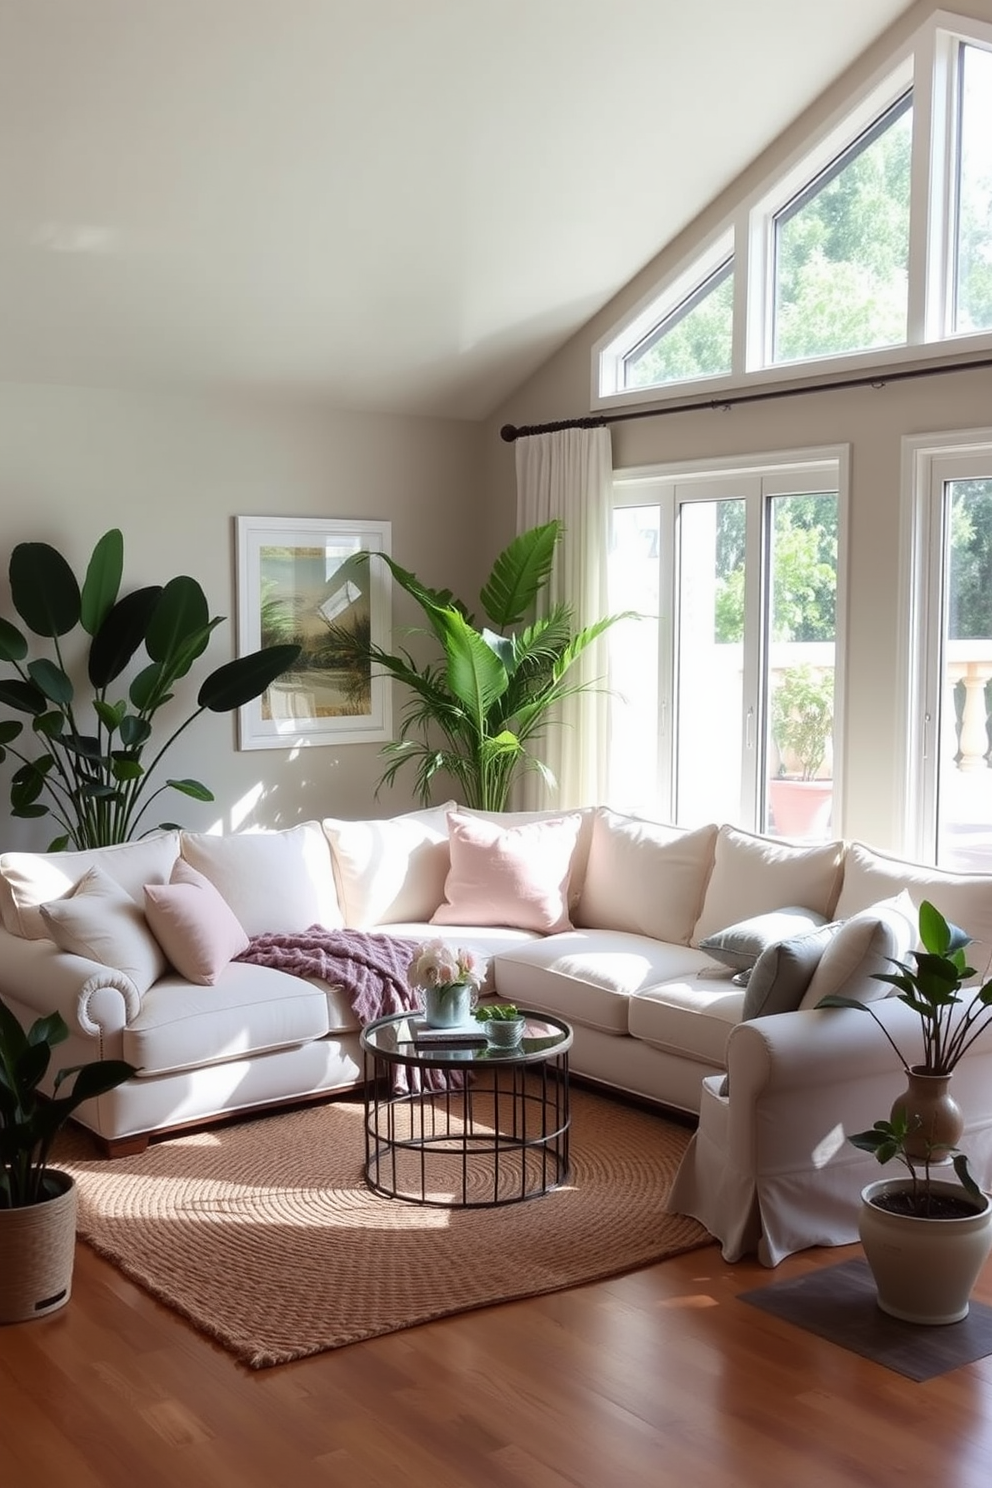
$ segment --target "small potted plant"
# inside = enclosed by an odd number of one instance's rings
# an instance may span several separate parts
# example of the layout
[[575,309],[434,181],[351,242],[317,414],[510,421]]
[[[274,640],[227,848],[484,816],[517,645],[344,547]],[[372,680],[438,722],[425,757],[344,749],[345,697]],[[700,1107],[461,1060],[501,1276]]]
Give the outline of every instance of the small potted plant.
[[[910,953],[912,964],[894,960],[895,972],[874,974],[919,1016],[923,1045],[923,1063],[910,1065],[871,1005],[834,994],[821,1000],[819,1007],[846,1007],[868,1013],[885,1034],[907,1076],[908,1090],[895,1101],[889,1116],[849,1138],[856,1147],[873,1153],[881,1164],[897,1158],[908,1168],[908,1178],[878,1180],[863,1189],[859,1229],[882,1309],[907,1321],[931,1324],[955,1322],[967,1315],[970,1291],[992,1244],[992,1203],[979,1189],[957,1144],[963,1130],[963,1116],[947,1087],[956,1065],[992,1018],[992,981],[965,988],[975,974],[964,954],[971,937],[945,919],[932,903],[923,900],[919,912],[919,937],[924,950]],[[933,1177],[933,1168],[956,1173],[957,1183]]]
[[813,837],[824,835],[828,827],[832,800],[833,783],[830,778],[819,778],[825,762],[833,728],[833,671],[817,672],[807,665],[787,668],[771,696],[771,733],[779,753],[780,771],[769,783],[769,797],[776,831],[782,836]]
[[482,1023],[488,1045],[499,1048],[515,1048],[520,1044],[526,1021],[514,1004],[485,1004],[476,1008],[475,1018]]
[[[100,1060],[61,1070],[55,1075],[53,1096],[43,1097],[39,1088],[49,1069],[53,1047],[68,1038],[68,1028],[58,1012],[39,1019],[27,1031],[0,999],[0,1256],[0,1324],[39,1317],[64,1305],[70,1296],[75,1240],[76,1190],[72,1176],[48,1164],[54,1138],[80,1103],[106,1093],[137,1073],[133,1066],[121,1060]],[[74,1077],[66,1093],[59,1093],[68,1078]]]

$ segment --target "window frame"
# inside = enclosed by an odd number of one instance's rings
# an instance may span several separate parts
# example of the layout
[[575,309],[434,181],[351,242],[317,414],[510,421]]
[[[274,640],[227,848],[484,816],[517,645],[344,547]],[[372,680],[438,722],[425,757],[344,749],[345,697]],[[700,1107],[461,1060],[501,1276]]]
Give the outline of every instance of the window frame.
[[[992,24],[938,10],[873,75],[857,97],[836,108],[814,136],[803,141],[776,170],[743,198],[708,236],[689,253],[592,347],[590,408],[594,411],[677,402],[703,394],[710,396],[808,382],[812,376],[836,379],[935,360],[964,360],[992,350],[992,331],[958,333],[952,327],[960,47],[970,45],[992,50]],[[906,341],[892,346],[773,364],[774,264],[774,217],[900,99],[911,88],[913,113]],[[731,374],[699,377],[638,388],[623,386],[623,360],[729,257],[735,281]]]
[[742,729],[742,810],[735,824],[746,830],[760,830],[766,782],[765,753],[767,737],[763,680],[768,654],[766,587],[768,579],[768,503],[776,497],[809,494],[813,489],[837,489],[838,533],[834,683],[834,836],[839,836],[844,810],[844,713],[846,658],[848,508],[850,445],[842,444],[732,458],[684,461],[615,470],[611,509],[650,505],[659,507],[659,580],[656,793],[655,815],[673,822],[677,797],[678,521],[680,504],[742,498],[747,503],[744,680]]

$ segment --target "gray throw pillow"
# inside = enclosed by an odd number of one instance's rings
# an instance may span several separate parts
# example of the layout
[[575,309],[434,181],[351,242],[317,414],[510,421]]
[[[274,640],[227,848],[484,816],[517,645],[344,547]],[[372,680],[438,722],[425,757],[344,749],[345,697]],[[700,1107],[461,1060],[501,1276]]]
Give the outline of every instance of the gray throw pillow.
[[825,924],[823,915],[802,907],[787,907],[746,919],[708,936],[699,942],[699,949],[706,951],[713,958],[739,972],[748,972],[755,966],[762,954],[772,945],[801,935]]
[[742,1021],[768,1015],[797,1010],[808,988],[825,949],[840,929],[840,922],[823,925],[804,935],[772,945],[761,954],[750,975],[743,1004]]

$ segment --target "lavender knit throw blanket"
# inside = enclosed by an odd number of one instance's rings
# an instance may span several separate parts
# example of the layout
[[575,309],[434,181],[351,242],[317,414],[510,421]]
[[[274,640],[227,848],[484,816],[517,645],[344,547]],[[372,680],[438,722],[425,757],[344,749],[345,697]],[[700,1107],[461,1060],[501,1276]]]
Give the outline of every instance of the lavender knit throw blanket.
[[[251,937],[248,949],[234,959],[281,970],[308,979],[321,979],[344,990],[362,1027],[379,1017],[421,1009],[418,995],[410,986],[406,974],[419,942],[374,933],[349,930],[330,931],[314,924],[303,933],[268,933]],[[418,1069],[395,1066],[395,1089],[418,1089],[420,1075],[427,1089],[441,1090],[461,1087],[461,1076],[438,1069]]]

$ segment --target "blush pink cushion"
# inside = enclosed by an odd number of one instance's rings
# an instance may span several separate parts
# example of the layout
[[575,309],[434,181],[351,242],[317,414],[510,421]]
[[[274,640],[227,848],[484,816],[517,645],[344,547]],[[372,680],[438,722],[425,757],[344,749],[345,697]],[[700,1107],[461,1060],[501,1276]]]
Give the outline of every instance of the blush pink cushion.
[[582,814],[576,813],[508,828],[481,818],[450,811],[448,821],[451,866],[445,882],[445,900],[432,916],[432,923],[453,925],[506,926],[549,934],[572,928],[568,912],[568,889],[572,860],[582,822]]
[[144,886],[146,920],[171,965],[188,980],[200,985],[213,985],[232,958],[248,948],[249,939],[239,920],[211,881],[180,858],[175,862],[168,885],[150,884]]

